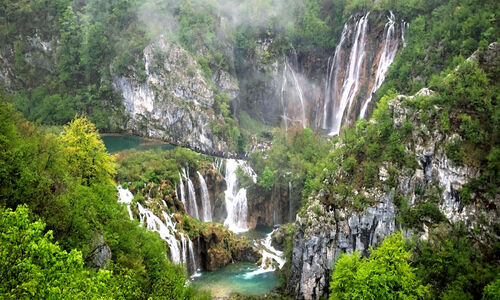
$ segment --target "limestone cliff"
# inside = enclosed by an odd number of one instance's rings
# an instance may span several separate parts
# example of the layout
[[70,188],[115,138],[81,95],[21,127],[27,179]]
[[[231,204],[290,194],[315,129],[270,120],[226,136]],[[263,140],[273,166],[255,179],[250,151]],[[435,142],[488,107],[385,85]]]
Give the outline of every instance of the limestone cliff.
[[[352,195],[361,195],[372,200],[371,205],[361,209],[352,205],[355,197],[349,196],[345,199],[325,188],[318,191],[311,197],[305,210],[297,216],[293,242],[293,253],[290,278],[288,288],[299,299],[320,299],[328,295],[329,281],[335,259],[342,253],[351,253],[356,250],[366,254],[371,246],[376,247],[388,235],[401,228],[409,236],[415,234],[422,239],[427,239],[428,233],[435,222],[434,218],[442,218],[447,223],[463,222],[478,244],[485,246],[499,240],[495,230],[500,216],[500,195],[481,196],[473,194],[471,202],[461,201],[459,191],[471,180],[480,176],[482,169],[468,163],[457,165],[446,154],[445,145],[461,137],[454,130],[444,133],[439,129],[439,119],[427,119],[433,115],[432,111],[440,113],[441,107],[435,106],[424,112],[411,104],[416,97],[432,96],[432,91],[424,88],[414,96],[410,97],[400,95],[388,103],[388,109],[391,116],[393,131],[407,124],[412,124],[411,134],[403,146],[406,153],[413,156],[417,162],[414,168],[405,167],[397,172],[396,178],[390,178],[395,174],[388,171],[398,167],[391,162],[386,162],[378,168],[378,180],[382,183],[377,187],[361,187],[354,190]],[[411,208],[428,203],[436,206],[439,210],[432,216],[425,216],[415,221],[417,225],[407,229],[398,218],[401,214],[401,199],[405,199]],[[324,186],[335,186],[344,182],[345,178],[341,171],[326,175]],[[500,48],[497,44],[492,44],[482,57],[491,58]],[[322,199],[339,199],[343,205],[326,206]],[[336,147],[344,147],[342,140]]]
[[[212,107],[214,103],[214,91],[209,82],[203,75],[197,63],[192,56],[178,45],[161,36],[144,49],[144,59],[146,79],[141,81],[138,76],[114,78],[114,87],[122,95],[125,108],[130,118],[127,123],[122,125],[122,129],[131,131],[137,134],[168,141],[180,145],[189,143],[191,147],[198,147],[204,150],[221,149],[227,149],[226,143],[212,133],[211,124],[221,117],[215,114]],[[218,76],[224,79],[224,87],[234,90],[234,85],[225,81],[229,81],[224,74]]]

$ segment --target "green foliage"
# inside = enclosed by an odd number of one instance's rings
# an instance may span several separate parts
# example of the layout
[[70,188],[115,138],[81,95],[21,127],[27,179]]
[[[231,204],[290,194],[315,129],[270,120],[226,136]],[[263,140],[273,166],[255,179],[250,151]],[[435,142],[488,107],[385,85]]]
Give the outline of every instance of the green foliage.
[[[111,176],[113,172],[113,160],[105,151],[101,141],[92,124],[83,118],[77,119],[65,128],[63,134],[57,137],[44,134],[25,121],[4,101],[0,101],[0,206],[11,210],[23,203],[45,223],[59,245],[50,244],[51,234],[43,235],[44,225],[39,221],[30,226],[24,208],[17,214],[7,210],[0,218],[1,236],[0,255],[7,255],[0,272],[10,272],[1,277],[8,286],[2,285],[2,293],[15,293],[11,297],[28,297],[32,295],[45,295],[49,298],[81,298],[93,297],[142,298],[165,296],[171,299],[191,299],[197,297],[189,287],[185,287],[185,275],[182,266],[175,266],[169,262],[165,254],[167,250],[164,243],[158,235],[146,231],[135,222],[129,221],[126,210],[117,201],[117,193]],[[95,247],[94,242],[101,235],[113,254],[109,267],[113,273],[101,271],[97,273],[85,270],[82,262],[88,262]],[[14,261],[26,254],[24,262]]]
[[[259,180],[267,180],[265,185],[270,186],[273,181],[275,186],[281,186],[288,190],[288,183],[291,182],[294,190],[302,191],[302,198],[306,198],[314,188],[316,183],[313,180],[313,175],[322,167],[317,163],[328,154],[328,150],[330,146],[328,140],[314,132],[311,129],[307,128],[303,130],[299,129],[293,132],[274,131],[274,138],[272,147],[268,150],[264,152],[257,151],[252,153],[250,159],[254,168],[258,175]],[[264,176],[266,179],[260,179]],[[267,175],[264,175],[266,171]]]
[[266,190],[271,190],[274,185],[276,179],[275,176],[274,172],[266,166],[264,170],[261,175],[261,176],[258,177],[258,185]]
[[342,254],[335,264],[335,268],[330,283],[330,299],[413,299],[422,298],[427,295],[427,288],[421,284],[416,275],[415,269],[410,266],[410,252],[406,251],[405,244],[402,233],[398,232],[386,238],[380,247],[374,249],[368,258],[362,258],[359,252],[357,251],[350,255]]
[[74,176],[82,179],[88,186],[94,182],[105,183],[112,183],[111,179],[115,172],[113,161],[111,155],[107,153],[104,144],[96,130],[95,125],[89,122],[85,117],[74,119],[68,126],[64,127],[63,132],[60,137],[61,143],[65,147],[66,159],[70,167],[70,171]]
[[497,264],[472,245],[473,241],[467,238],[465,227],[462,223],[458,223],[451,227],[445,224],[440,225],[430,232],[429,237],[427,241],[421,241],[414,246],[413,251],[415,257],[414,264],[417,268],[418,278],[421,278],[422,282],[429,285],[431,289],[431,298],[436,299],[451,299],[455,297],[462,299],[479,299],[485,286],[498,274],[499,268]]
[[27,206],[18,206],[16,211],[0,209],[0,264],[0,274],[2,278],[0,285],[0,297],[13,299],[38,297],[42,298],[77,298],[82,299],[90,295],[105,297],[112,297],[117,286],[113,281],[111,272],[102,270],[97,272],[88,271],[83,268],[84,263],[81,252],[73,250],[69,253],[63,250],[53,241],[52,232],[44,233],[45,225],[42,221],[31,222]]

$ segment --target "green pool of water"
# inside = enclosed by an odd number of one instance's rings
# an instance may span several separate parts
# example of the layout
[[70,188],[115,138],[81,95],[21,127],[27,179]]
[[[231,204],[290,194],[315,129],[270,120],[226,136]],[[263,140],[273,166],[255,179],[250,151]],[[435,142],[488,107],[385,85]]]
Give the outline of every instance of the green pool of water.
[[151,140],[136,136],[116,135],[103,135],[101,137],[109,153],[114,153],[126,150],[134,149],[139,150],[143,150],[156,149],[167,150],[172,149],[175,147],[169,144]]
[[211,292],[212,297],[221,298],[227,297],[234,293],[239,293],[247,295],[263,295],[271,291],[278,283],[278,279],[273,271],[254,275],[250,273],[258,269],[258,266],[252,263],[234,263],[215,271],[210,272],[206,271],[202,271],[200,276],[193,279],[191,283],[195,288]]

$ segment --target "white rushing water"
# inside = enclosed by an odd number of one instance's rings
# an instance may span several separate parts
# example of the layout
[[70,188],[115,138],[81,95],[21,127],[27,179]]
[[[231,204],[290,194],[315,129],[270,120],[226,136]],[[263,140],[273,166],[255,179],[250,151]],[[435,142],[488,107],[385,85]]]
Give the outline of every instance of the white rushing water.
[[354,43],[350,53],[346,76],[342,88],[338,109],[335,111],[330,135],[339,135],[343,117],[346,109],[350,110],[353,101],[358,91],[361,71],[364,62],[365,56],[366,35],[368,22],[369,13],[368,13],[356,22],[356,29],[354,37]]
[[398,39],[396,35],[395,28],[395,16],[391,10],[388,18],[388,22],[385,24],[384,33],[385,38],[383,50],[381,55],[376,73],[375,78],[374,84],[371,91],[360,112],[360,118],[365,118],[366,111],[368,106],[372,99],[373,95],[380,87],[384,81],[386,74],[394,60],[396,53],[398,49]]
[[[196,199],[196,195],[194,185],[192,181],[189,176],[189,173],[185,171],[187,170],[184,168],[182,168],[182,174],[180,186],[181,188],[181,195],[182,201],[185,206],[186,210],[190,216],[199,220],[200,220],[199,212],[197,203]],[[184,189],[183,179],[185,180],[187,185],[188,191],[188,204],[186,207],[186,204],[185,195],[183,191]]]
[[187,212],[187,207],[185,193],[185,189],[183,181],[183,178],[179,172],[180,183],[179,184],[179,188],[181,197],[181,201],[183,204]]
[[202,221],[205,222],[212,222],[212,212],[211,208],[210,199],[206,182],[202,174],[198,171],[197,172],[198,178],[200,183],[202,210]]
[[163,216],[165,220],[165,223],[158,217],[152,212],[148,209],[143,207],[140,203],[137,203],[141,225],[145,224],[147,229],[151,231],[159,233],[160,237],[168,243],[170,251],[170,257],[172,262],[177,264],[181,264],[181,250],[179,246],[179,241],[176,239],[175,234],[177,231],[173,222],[170,217],[166,212],[162,212]]
[[131,203],[134,197],[133,195],[128,188],[126,189],[124,189],[120,186],[117,187],[119,194],[119,203],[125,203],[127,207],[127,209],[129,216],[130,220],[133,220],[133,215],[131,209]]
[[278,229],[276,229],[267,235],[265,239],[261,240],[261,244],[263,248],[262,251],[262,258],[260,267],[256,270],[245,274],[245,278],[249,279],[256,275],[268,272],[276,271],[275,262],[280,270],[284,266],[285,262],[283,252],[276,249],[272,246],[272,234]]
[[251,167],[243,160],[227,159],[226,162],[226,169],[225,178],[227,189],[225,192],[225,200],[227,213],[227,217],[224,223],[230,230],[236,233],[248,231],[247,220],[248,214],[248,210],[246,192],[246,188],[238,188],[238,179],[236,173],[239,167],[247,174],[252,177],[253,182],[257,183],[257,176]]
[[[339,75],[341,59],[341,53],[348,31],[348,22],[346,22],[342,32],[340,41],[336,47],[334,55],[333,60],[329,61],[329,69],[327,81],[325,91],[325,96],[323,112],[323,129],[328,129],[334,121],[334,116],[335,112],[338,108],[338,102],[334,101],[339,97],[339,91],[337,87],[337,83],[339,79]],[[333,109],[328,109],[331,105]],[[332,106],[332,97],[334,102]]]
[[299,82],[293,69],[285,60],[285,65],[288,65],[288,69],[289,69],[292,75],[292,77],[294,81],[294,85],[298,93],[302,111],[302,122],[303,128],[306,128],[305,106],[304,103],[304,102],[302,90],[299,84]]
[[288,128],[288,119],[287,112],[285,104],[284,99],[285,88],[287,84],[287,78],[286,74],[287,70],[287,65],[285,62],[283,70],[283,74],[281,90],[280,96],[283,113],[283,115],[282,117],[285,125],[285,129],[287,132]]

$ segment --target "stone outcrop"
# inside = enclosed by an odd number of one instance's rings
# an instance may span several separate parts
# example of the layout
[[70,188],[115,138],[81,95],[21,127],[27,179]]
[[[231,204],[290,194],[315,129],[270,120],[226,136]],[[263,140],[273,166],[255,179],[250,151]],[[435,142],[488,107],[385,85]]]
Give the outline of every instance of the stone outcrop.
[[256,262],[260,259],[261,255],[257,249],[252,246],[249,240],[244,237],[238,237],[221,224],[211,223],[205,225],[199,229],[199,237],[198,241],[200,246],[200,254],[201,266],[206,270],[212,271],[222,267],[234,261],[239,261]]
[[[226,149],[227,145],[212,133],[211,124],[222,117],[215,114],[212,107],[214,103],[214,91],[203,75],[195,59],[186,51],[178,45],[161,36],[144,49],[145,80],[141,80],[137,74],[132,77],[115,77],[113,86],[122,96],[125,109],[130,118],[121,128],[145,136],[164,140],[180,145],[188,143],[192,147],[198,147],[204,150],[221,149]],[[227,76],[219,74],[219,78],[224,78],[223,83],[224,87],[230,89],[236,89],[231,81]]]

